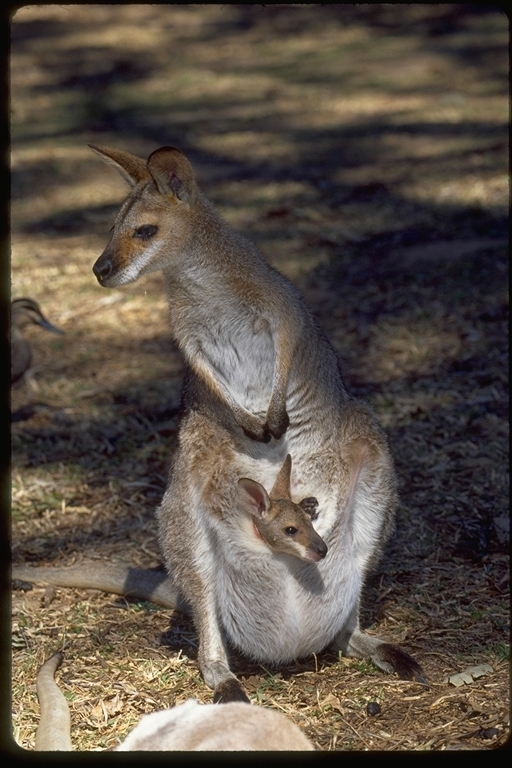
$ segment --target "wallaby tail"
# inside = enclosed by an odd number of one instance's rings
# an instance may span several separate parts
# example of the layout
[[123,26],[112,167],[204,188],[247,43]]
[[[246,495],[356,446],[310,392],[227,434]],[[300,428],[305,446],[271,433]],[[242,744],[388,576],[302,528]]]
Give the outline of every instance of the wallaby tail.
[[45,583],[63,587],[86,589],[95,589],[132,598],[150,601],[165,608],[176,609],[186,614],[191,611],[180,595],[171,577],[158,568],[138,568],[127,565],[97,561],[83,561],[77,565],[68,567],[40,567],[14,563],[11,571],[12,579],[34,583]]
[[66,698],[55,682],[54,676],[63,659],[62,653],[56,652],[42,665],[37,675],[36,686],[41,713],[40,721],[35,738],[35,751],[72,751],[70,732],[71,725],[69,708]]

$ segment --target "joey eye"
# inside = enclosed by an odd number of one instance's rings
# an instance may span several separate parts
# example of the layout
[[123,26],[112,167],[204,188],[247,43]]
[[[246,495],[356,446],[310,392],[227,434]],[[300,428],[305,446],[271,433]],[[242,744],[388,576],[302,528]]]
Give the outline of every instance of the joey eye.
[[158,227],[154,225],[143,225],[134,230],[133,237],[138,238],[143,240],[147,240],[154,236],[158,230]]
[[284,529],[284,533],[288,536],[295,536],[298,531],[297,527],[289,526]]

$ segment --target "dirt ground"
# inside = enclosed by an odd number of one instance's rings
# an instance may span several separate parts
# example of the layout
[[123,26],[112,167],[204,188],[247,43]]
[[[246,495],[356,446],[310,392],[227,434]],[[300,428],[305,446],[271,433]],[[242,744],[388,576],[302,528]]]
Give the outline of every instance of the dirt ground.
[[[400,644],[420,661],[429,677],[430,688],[383,674],[369,662],[343,658],[329,650],[281,668],[264,667],[234,654],[234,668],[254,702],[283,711],[300,725],[319,751],[492,750],[505,744],[509,734],[508,375],[508,20],[499,10],[481,5],[213,5],[33,5],[17,11],[11,26],[12,297],[32,296],[63,335],[27,328],[36,367],[32,382],[12,390],[12,562],[60,566],[95,560],[151,567],[161,563],[153,512],[162,495],[175,442],[182,364],[170,339],[162,281],[154,274],[122,289],[102,290],[90,270],[106,243],[115,213],[126,191],[120,176],[96,160],[87,143],[117,146],[145,157],[158,146],[173,143],[189,155],[203,189],[229,222],[256,242],[270,262],[295,281],[333,344],[349,391],[370,401],[390,438],[401,489],[396,530],[366,590],[362,622],[373,633]],[[197,637],[189,619],[149,604],[97,592],[15,583],[12,595],[12,728],[16,744],[32,751],[39,713],[35,688],[36,669],[55,649],[64,648],[65,661],[57,677],[71,707],[73,741],[79,751],[112,748],[145,713],[193,698],[212,701],[196,667]]]

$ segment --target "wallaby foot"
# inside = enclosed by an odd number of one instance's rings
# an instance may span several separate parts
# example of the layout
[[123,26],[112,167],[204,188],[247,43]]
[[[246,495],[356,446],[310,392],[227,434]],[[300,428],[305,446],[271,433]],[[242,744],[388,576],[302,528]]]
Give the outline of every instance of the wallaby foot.
[[250,704],[250,700],[244,691],[238,680],[234,678],[230,678],[218,684],[215,690],[213,699],[214,703],[226,703],[238,701]]
[[401,679],[410,680],[415,680],[428,687],[428,683],[424,671],[417,661],[409,654],[393,644],[383,642],[377,648],[370,658],[382,670],[390,673],[395,672]]
[[401,679],[414,680],[428,687],[427,678],[422,668],[414,658],[397,646],[384,642],[378,638],[366,634],[357,628],[350,636],[345,632],[338,637],[337,645],[347,657],[370,658],[378,668],[388,673],[396,673]]

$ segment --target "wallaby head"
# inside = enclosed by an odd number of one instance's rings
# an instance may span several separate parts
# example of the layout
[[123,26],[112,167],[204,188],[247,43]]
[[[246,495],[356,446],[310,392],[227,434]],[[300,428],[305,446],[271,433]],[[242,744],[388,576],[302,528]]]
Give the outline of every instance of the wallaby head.
[[193,235],[196,216],[193,210],[199,195],[192,168],[188,160],[178,149],[169,146],[158,149],[151,154],[146,162],[130,153],[103,146],[89,145],[104,161],[116,168],[132,189],[116,217],[110,241],[103,253],[94,264],[93,271],[100,284],[105,287],[115,287],[134,281],[142,274],[162,270],[184,254]]
[[327,555],[327,546],[312,526],[312,513],[316,500],[310,497],[297,504],[292,502],[290,494],[291,456],[288,454],[269,495],[262,485],[248,478],[241,478],[238,482],[239,497],[243,510],[253,516],[255,531],[272,550],[296,556],[307,562],[317,562]]

